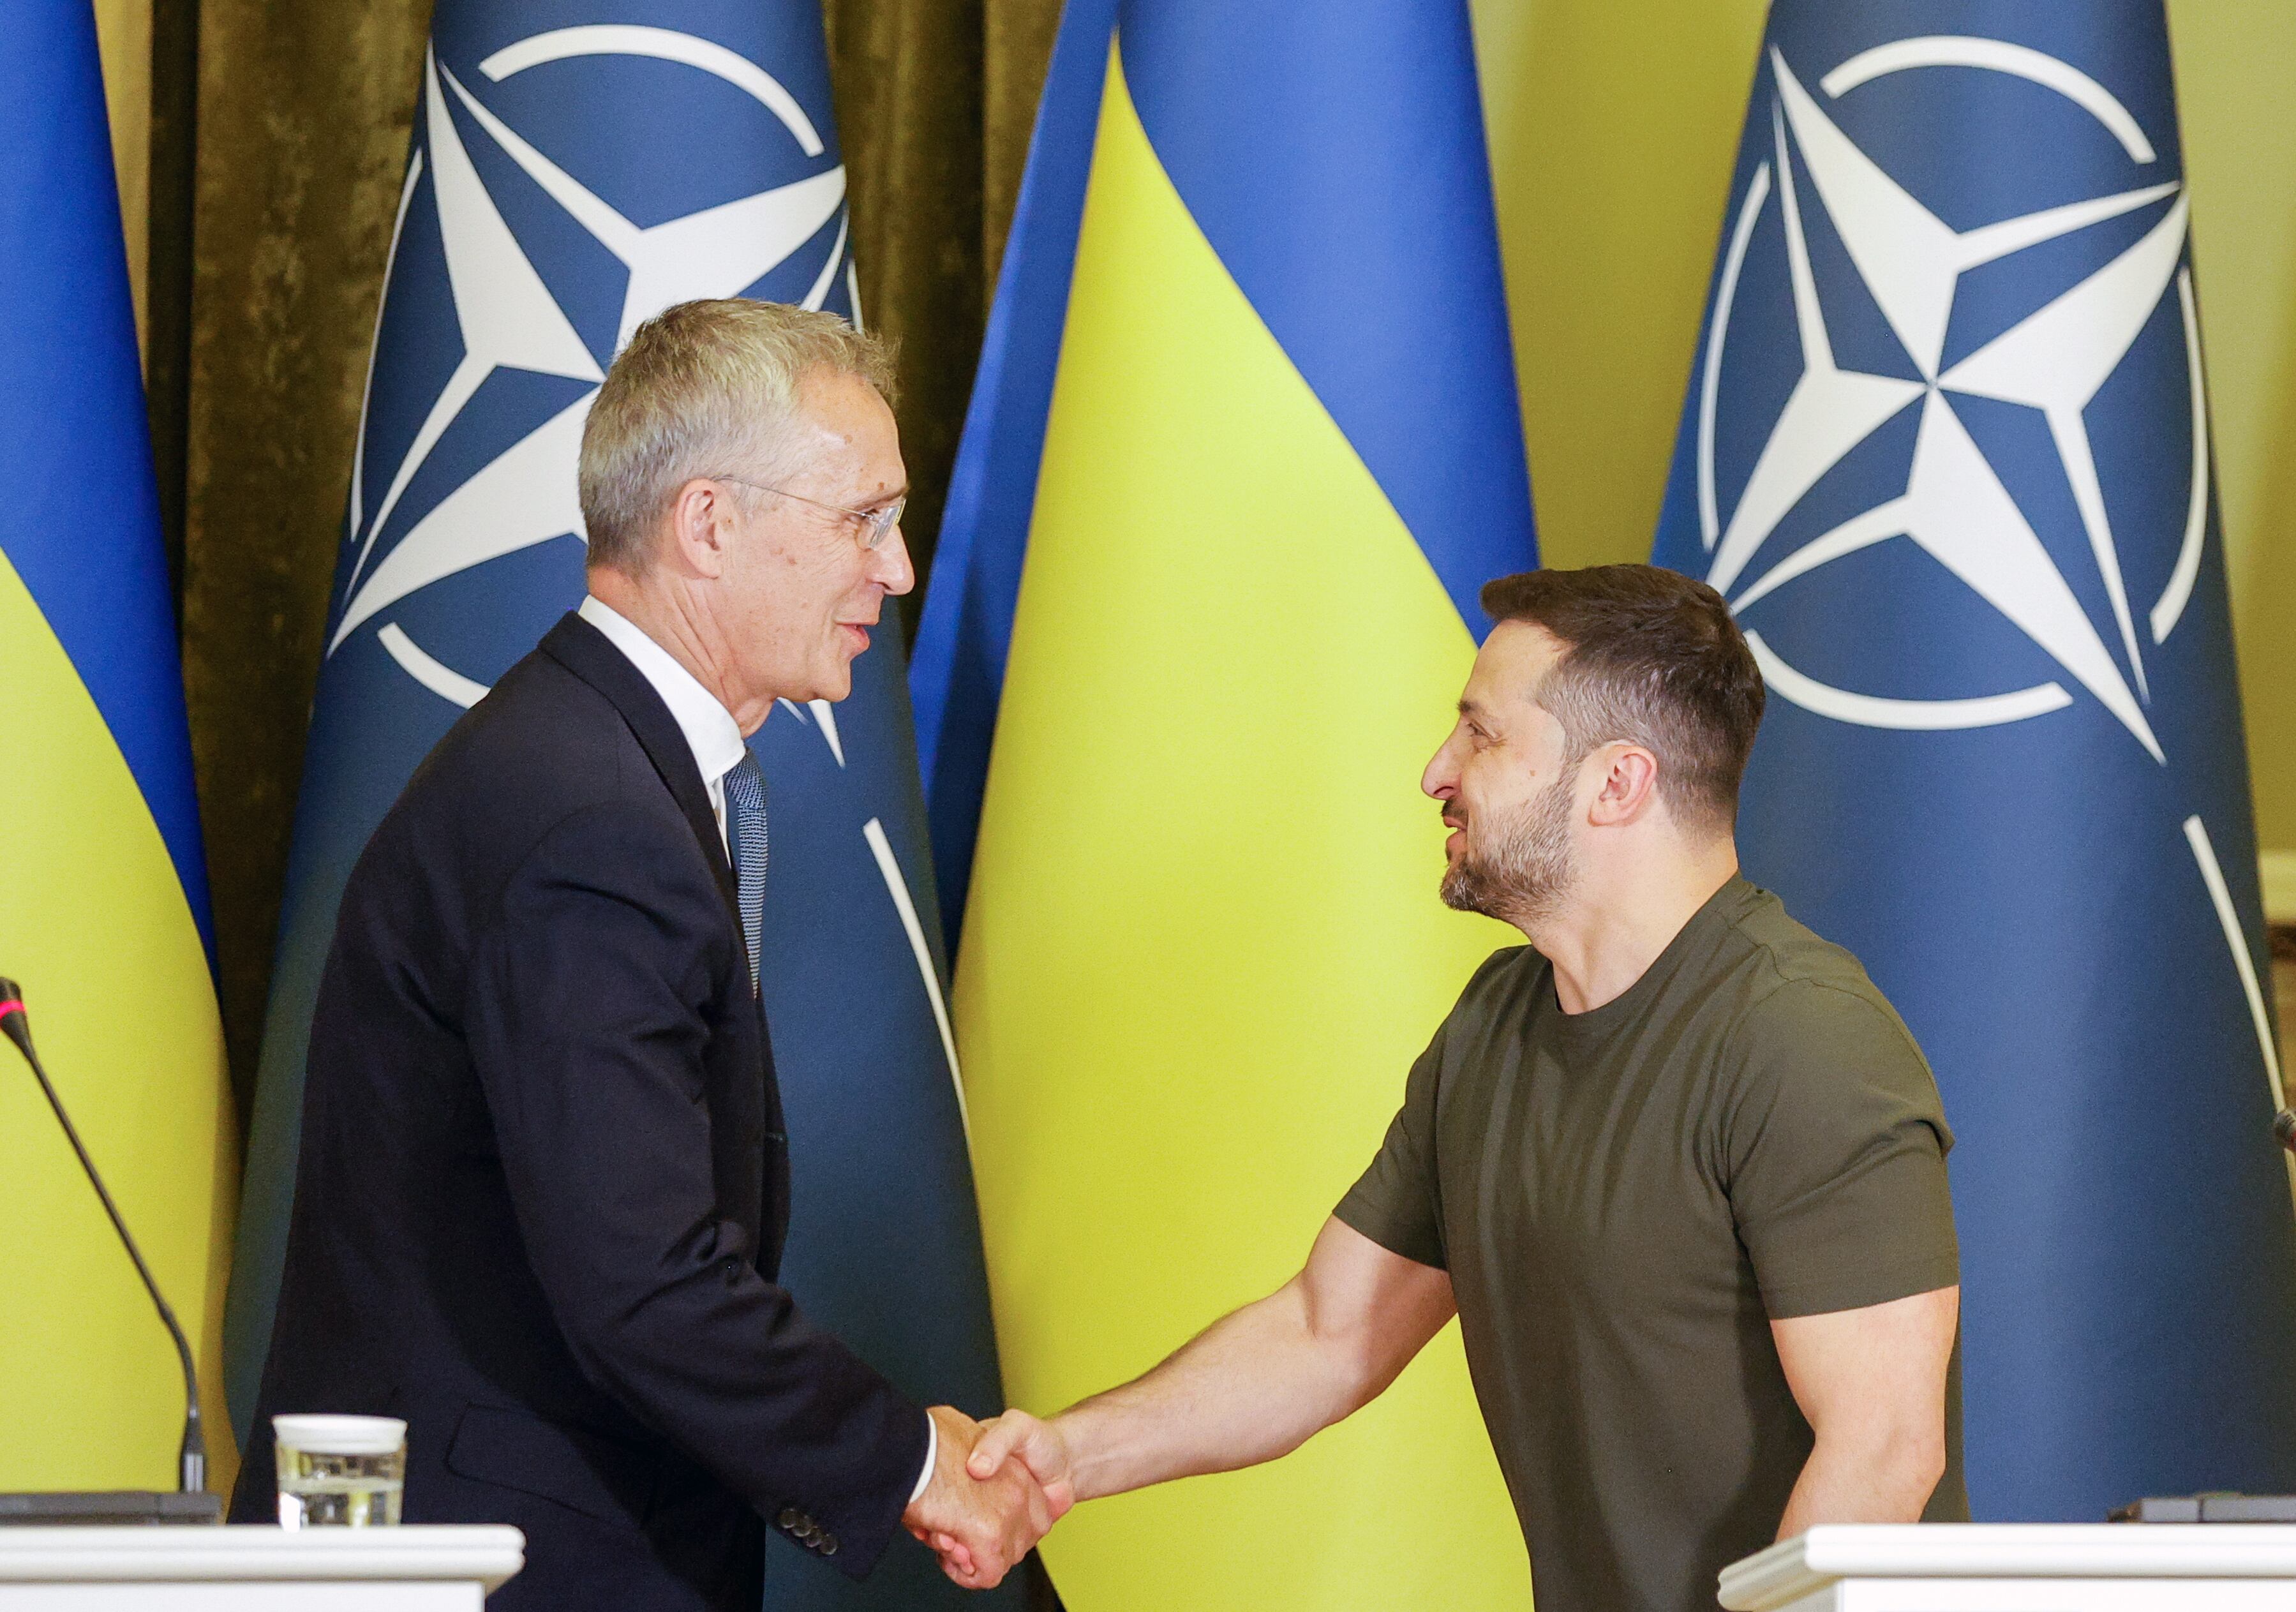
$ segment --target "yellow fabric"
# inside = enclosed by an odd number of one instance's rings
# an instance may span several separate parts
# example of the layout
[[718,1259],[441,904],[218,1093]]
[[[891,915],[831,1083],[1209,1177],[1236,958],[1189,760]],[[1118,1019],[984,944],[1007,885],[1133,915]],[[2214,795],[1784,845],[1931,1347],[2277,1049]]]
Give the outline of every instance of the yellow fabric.
[[[1147,143],[1112,60],[994,753],[955,990],[1003,1369],[1014,1402],[1046,1412],[1142,1371],[1222,1312],[1270,1292],[1295,1271],[1333,1204],[1374,1154],[1415,1057],[1478,962],[1513,933],[1439,906],[1442,828],[1416,785],[1472,664],[1472,640],[1409,533],[1192,222]],[[1087,1504],[1054,1531],[1045,1553],[1071,1612],[1522,1608],[1529,1596],[1524,1553],[1451,1327],[1375,1404],[1275,1464]]]
[[[213,1488],[226,1486],[235,1469],[221,1397],[220,1321],[234,1197],[235,1150],[211,974],[176,872],[136,784],[93,701],[12,565],[0,554],[0,685],[9,689],[8,763],[0,767],[0,841],[7,849],[0,891],[0,968],[25,988],[39,1051],[89,1150],[191,1340],[201,1369]],[[0,1489],[173,1488],[183,1407],[180,1372],[168,1338],[30,1073],[12,1047],[0,1057]]]

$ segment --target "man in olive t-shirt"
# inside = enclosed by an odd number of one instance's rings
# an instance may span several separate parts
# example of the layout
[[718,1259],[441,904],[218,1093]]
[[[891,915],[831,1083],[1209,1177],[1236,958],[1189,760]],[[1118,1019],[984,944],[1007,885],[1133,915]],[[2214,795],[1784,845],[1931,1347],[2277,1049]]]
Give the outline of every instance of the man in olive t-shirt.
[[[1499,579],[1482,593],[1496,625],[1479,654],[1453,730],[1422,779],[1450,827],[1442,899],[1516,925],[1530,945],[1497,953],[1477,974],[1411,1073],[1386,1141],[1283,1289],[1220,1320],[1146,1376],[1042,1421],[1015,1410],[988,1426],[970,1460],[976,1477],[1019,1458],[1055,1505],[1277,1457],[1376,1396],[1455,1312],[1482,1410],[1528,1542],[1539,1612],[1685,1612],[1713,1608],[1720,1567],[1815,1524],[1966,1517],[1958,1457],[1956,1250],[1944,1159],[1950,1139],[1931,1073],[1904,1025],[1852,956],[1808,932],[1739,875],[1733,835],[1738,787],[1764,703],[1759,668],[1722,600],[1702,582],[1646,566],[1613,566]],[[963,1548],[933,1537],[953,1577],[972,1582]]]
[[[1372,1167],[1339,1204],[1337,1218],[1390,1251],[1448,1272],[1479,1397],[1529,1548],[1543,1607],[1710,1608],[1718,1569],[1771,1541],[1813,1443],[1770,1336],[1772,1320],[1859,1308],[1956,1284],[1957,1254],[1942,1159],[1948,1138],[1930,1071],[1902,1024],[1853,958],[1793,922],[1773,895],[1732,877],[1622,995],[1579,1015],[1558,1009],[1551,966],[1528,947],[1496,953],[1479,972],[1410,1075],[1404,1105]],[[1931,1520],[1967,1517],[1950,1416],[1947,1468],[1926,1509]]]

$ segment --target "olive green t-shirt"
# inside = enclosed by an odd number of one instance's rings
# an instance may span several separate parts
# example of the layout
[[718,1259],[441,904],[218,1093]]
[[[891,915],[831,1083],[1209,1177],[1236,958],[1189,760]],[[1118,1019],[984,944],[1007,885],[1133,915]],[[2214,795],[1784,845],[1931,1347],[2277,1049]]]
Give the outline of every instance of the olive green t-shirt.
[[[1546,959],[1526,947],[1498,952],[1481,967],[1409,1075],[1405,1101],[1372,1165],[1337,1207],[1338,1218],[1395,1254],[1450,1272],[1472,1380],[1530,1552],[1538,1612],[1711,1612],[1719,1568],[1771,1542],[1813,1438],[1785,1381],[1768,1326],[1772,1320],[1858,1308],[1956,1284],[1957,1254],[1944,1157],[1951,1141],[1931,1071],[1902,1022],[1853,957],[1792,920],[1775,896],[1735,877],[1704,905],[1632,988],[1612,1001],[1575,1016],[1560,1010]],[[1965,1519],[1956,1381],[1948,1404],[1948,1468],[1928,1508],[1930,1520]]]

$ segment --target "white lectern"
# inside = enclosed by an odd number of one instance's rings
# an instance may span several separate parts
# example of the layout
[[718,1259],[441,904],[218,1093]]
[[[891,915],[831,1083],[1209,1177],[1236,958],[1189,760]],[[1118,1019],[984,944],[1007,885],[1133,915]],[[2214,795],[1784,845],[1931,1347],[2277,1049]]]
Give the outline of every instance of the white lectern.
[[524,1535],[511,1526],[423,1526],[366,1528],[329,1527],[288,1532],[274,1526],[151,1526],[0,1527],[0,1612],[37,1608],[45,1612],[480,1612],[485,1595],[514,1575],[523,1565]]
[[2296,1525],[2090,1525],[1822,1526],[1730,1566],[1720,1574],[1720,1605],[1733,1612],[2296,1612]]

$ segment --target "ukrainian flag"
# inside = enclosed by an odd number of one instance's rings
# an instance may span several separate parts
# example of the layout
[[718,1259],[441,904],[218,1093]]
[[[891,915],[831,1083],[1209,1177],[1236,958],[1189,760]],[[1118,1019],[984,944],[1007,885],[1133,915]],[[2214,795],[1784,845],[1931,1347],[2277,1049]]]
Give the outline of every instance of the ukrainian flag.
[[[1070,0],[1043,103],[918,640],[913,678],[941,887],[959,947],[955,994],[1000,1350],[1015,1402],[1046,1412],[1144,1369],[1216,1316],[1280,1286],[1379,1142],[1411,1062],[1477,963],[1512,933],[1438,905],[1442,828],[1417,786],[1488,626],[1474,600],[1482,580],[1535,563],[1529,500],[1467,13],[1458,0]],[[1087,1505],[1049,1537],[1046,1556],[1071,1609],[1471,1608],[1524,1605],[1527,1567],[1452,1329],[1375,1405],[1280,1463]]]
[[[207,936],[208,906],[182,686],[93,21],[88,0],[42,0],[12,8],[0,70],[0,685],[8,691],[7,759],[0,771],[0,969],[24,985],[43,1059],[199,1354],[210,1397],[203,1410],[220,1485],[232,1478],[217,1361],[235,1149]],[[0,1066],[0,1489],[171,1487],[184,1412],[173,1346],[29,1072]]]

